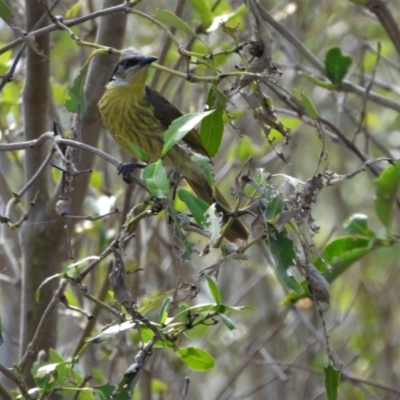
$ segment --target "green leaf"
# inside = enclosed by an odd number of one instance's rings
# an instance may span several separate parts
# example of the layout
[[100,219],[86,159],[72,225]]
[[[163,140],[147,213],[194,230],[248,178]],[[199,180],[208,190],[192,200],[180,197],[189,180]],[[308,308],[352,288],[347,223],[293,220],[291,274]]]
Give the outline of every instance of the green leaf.
[[39,302],[40,289],[47,283],[52,280],[56,278],[61,278],[65,275],[61,273],[60,273],[53,275],[49,277],[48,277],[43,281],[42,282],[38,288],[35,293],[35,301],[38,302]]
[[170,319],[170,323],[174,320],[180,319],[183,315],[187,315],[188,312],[199,314],[207,312],[207,313],[218,312],[218,310],[219,306],[214,303],[204,303],[206,304],[202,304],[186,308],[186,309],[179,312]]
[[301,86],[300,88],[295,88],[293,94],[294,97],[296,102],[305,109],[307,113],[311,118],[315,119],[319,118],[319,114],[311,100],[304,92],[304,90]]
[[[224,108],[217,103],[216,107],[211,114],[205,117],[202,121],[200,126],[199,133],[202,143],[207,151],[210,157],[214,157],[217,153],[221,145],[224,128],[223,118]],[[214,103],[214,89],[211,87],[208,93],[206,104],[207,104],[210,110],[213,107]]]
[[178,196],[186,205],[193,216],[195,220],[198,225],[203,226],[205,219],[205,215],[210,205],[203,200],[195,196],[188,191],[182,188],[178,188]]
[[131,400],[132,398],[132,392],[134,388],[136,382],[135,378],[133,381],[130,377],[124,375],[120,382],[119,382],[117,387],[111,398],[115,400]]
[[113,325],[107,328],[93,337],[88,339],[87,342],[98,344],[108,340],[121,332],[126,330],[131,329],[136,326],[136,322],[130,321],[126,321],[120,324]]
[[89,63],[86,63],[80,71],[78,77],[74,81],[73,85],[68,93],[70,99],[65,102],[65,106],[68,111],[76,114],[81,115],[85,112],[87,106],[86,101],[84,94],[84,87],[87,73],[89,67]]
[[74,270],[75,274],[80,273],[81,269],[79,268],[78,267],[88,262],[88,261],[99,260],[101,259],[97,256],[89,256],[78,260],[75,262],[67,266],[64,272],[63,276],[68,279],[69,278],[71,278],[70,271],[73,270]]
[[214,367],[215,363],[214,359],[209,353],[204,350],[199,348],[188,347],[184,348],[177,349],[177,353],[185,364],[187,366],[193,370],[202,371],[210,370]]
[[104,396],[106,396],[103,398],[111,398],[112,395],[115,389],[115,386],[108,384],[103,384],[105,385],[97,386],[95,387],[95,391],[98,392],[99,392]]
[[[65,360],[59,355],[56,354],[56,362],[52,361],[45,365],[38,366],[37,370],[34,366],[32,373],[37,386],[41,388],[43,392],[47,392],[56,386],[66,388],[76,387],[82,381],[84,373],[80,367],[76,364],[72,366],[71,361]],[[80,396],[80,398],[87,400],[88,396]],[[75,382],[73,383],[70,379],[73,375]],[[54,358],[54,355],[49,358]],[[92,389],[86,388],[90,390]]]
[[193,36],[201,40],[200,38],[185,22],[170,11],[166,10],[157,9],[155,14],[155,18],[159,21],[163,23],[174,27],[187,33],[188,34]]
[[272,199],[272,200],[268,202],[267,206],[264,212],[264,219],[269,222],[272,221],[282,212],[283,208],[283,203],[282,199],[278,196],[277,196]]
[[12,11],[4,1],[5,0],[0,0],[0,18],[4,20],[7,24],[10,22],[13,17]]
[[160,308],[158,316],[158,323],[163,324],[168,317],[168,313],[167,311],[172,301],[172,299],[171,297],[167,297],[163,302]]
[[55,385],[58,378],[57,366],[60,364],[56,363],[52,364],[45,365],[39,368],[36,373],[34,377],[35,382],[38,387],[44,392],[49,391]]
[[269,244],[271,252],[275,262],[278,274],[284,284],[288,289],[293,290],[300,295],[303,291],[301,286],[294,278],[289,276],[287,272],[288,268],[295,266],[296,255],[293,242],[293,241],[287,237],[287,234],[285,230],[281,232],[277,231],[272,225],[269,225]]
[[220,89],[216,86],[214,86],[212,87],[213,91],[213,95],[219,107],[225,108],[226,104],[226,103],[230,102],[230,100],[228,96]]
[[[219,29],[223,32],[231,36],[234,41],[237,41],[237,36],[241,28],[240,27],[241,23],[239,22],[242,16],[248,13],[248,9],[246,4],[241,4],[237,9],[230,13],[221,10],[222,12],[221,14],[216,16],[213,20],[212,24],[206,32],[211,32],[217,29]],[[233,22],[235,26],[228,26],[227,23],[229,22]]]
[[81,9],[82,9],[83,4],[84,3],[80,0],[77,2],[68,9],[65,14],[65,18],[67,19],[71,19],[76,17]]
[[324,80],[319,79],[313,75],[302,71],[301,72],[300,70],[299,75],[303,76],[307,79],[312,83],[328,90],[337,90],[338,88],[338,86],[330,82],[328,82]]
[[204,313],[208,314],[215,313],[222,314],[228,312],[226,311],[237,312],[247,310],[255,311],[255,308],[248,306],[239,306],[233,307],[222,304],[208,303],[204,303],[206,304],[201,304],[183,309],[179,311],[176,315],[171,318],[169,322],[171,322],[174,320],[180,319],[187,316],[188,312],[192,314],[200,314]]
[[233,311],[235,312],[247,310],[256,311],[257,309],[251,306],[230,306],[223,304],[221,304],[219,310],[217,311],[222,312],[221,307],[224,307],[224,313],[227,311]]
[[205,275],[205,277],[207,281],[210,292],[214,300],[218,305],[221,304],[221,294],[219,289],[218,286],[213,278],[207,275]]
[[354,214],[348,218],[344,223],[343,227],[346,235],[352,235],[363,236],[371,238],[377,237],[373,231],[369,229],[368,224],[368,216],[363,214]]
[[387,167],[381,174],[379,178],[375,182],[377,187],[375,203],[375,209],[378,217],[384,225],[389,233],[391,232],[393,218],[394,204],[395,202],[400,180],[400,161],[397,161],[395,165]]
[[316,264],[317,269],[323,272],[326,279],[330,283],[350,267],[350,266],[370,252],[374,243],[374,240],[367,237],[360,237],[352,235],[354,236],[343,236],[336,239],[326,246],[323,253],[326,261],[332,268],[332,270],[326,270],[326,267],[323,261],[319,258],[317,259]]
[[161,156],[162,157],[189,132],[204,118],[208,115],[214,112],[212,109],[211,111],[189,114],[183,116],[173,121],[172,123],[164,135],[164,144]]
[[141,302],[142,303],[140,308],[139,309],[139,313],[143,315],[147,313],[157,306],[158,304],[162,302],[169,296],[174,292],[174,290],[170,290],[172,291],[164,292],[159,295],[155,294],[149,298],[142,299]]
[[198,164],[202,170],[204,176],[209,184],[213,187],[214,185],[214,177],[210,167],[210,162],[209,158],[200,154],[197,153],[191,156],[192,161]]
[[203,27],[203,28],[207,29],[211,24],[213,20],[212,13],[208,3],[206,0],[190,0],[191,5],[192,4],[193,8],[197,10],[200,15],[201,23]]
[[225,326],[230,330],[232,330],[236,329],[236,327],[232,320],[224,314],[222,313],[219,314]]
[[188,317],[187,308],[184,304],[179,304],[178,307],[178,312],[180,315],[180,319],[184,324],[188,324],[190,322]]
[[328,400],[337,400],[337,394],[339,383],[340,376],[340,372],[336,370],[331,366],[327,366],[329,367],[324,368],[325,378],[325,387],[327,395]]
[[342,54],[340,47],[335,47],[330,49],[326,52],[325,59],[325,68],[326,74],[328,78],[332,83],[339,86],[346,75],[350,66],[352,62],[352,57]]
[[144,168],[143,173],[143,177],[147,184],[149,190],[152,195],[158,198],[167,198],[170,189],[168,180],[167,176],[167,172],[161,160],[159,160],[156,162],[148,165]]

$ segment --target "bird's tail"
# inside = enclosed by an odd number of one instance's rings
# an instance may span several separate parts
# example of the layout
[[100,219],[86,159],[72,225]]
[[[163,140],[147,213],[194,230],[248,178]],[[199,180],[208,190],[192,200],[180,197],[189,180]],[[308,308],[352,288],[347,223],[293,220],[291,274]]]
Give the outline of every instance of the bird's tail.
[[[228,202],[217,188],[215,188],[214,195],[211,187],[204,177],[202,177],[196,180],[195,180],[185,178],[190,186],[197,196],[209,204],[211,204],[216,201],[221,204],[229,210],[230,206]],[[244,241],[247,241],[249,234],[248,230],[244,224],[239,219],[235,219],[229,228],[225,236],[229,241],[234,242],[238,241],[240,239]],[[224,223],[228,222],[229,216],[224,215],[223,220]]]

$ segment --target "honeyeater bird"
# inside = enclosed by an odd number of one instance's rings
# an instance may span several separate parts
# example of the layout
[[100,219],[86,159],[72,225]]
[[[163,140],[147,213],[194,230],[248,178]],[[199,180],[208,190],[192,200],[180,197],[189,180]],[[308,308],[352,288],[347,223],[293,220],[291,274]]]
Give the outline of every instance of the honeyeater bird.
[[[181,112],[160,94],[146,85],[149,67],[158,58],[151,56],[144,56],[136,52],[121,60],[116,66],[99,104],[99,109],[102,122],[115,141],[125,150],[132,153],[129,144],[131,142],[140,147],[147,155],[146,163],[151,163],[160,159],[164,141],[164,133],[174,120],[182,116]],[[229,204],[218,190],[212,188],[204,176],[200,166],[190,158],[195,152],[208,157],[207,152],[203,145],[197,132],[193,129],[185,136],[181,142],[171,148],[163,158],[164,166],[178,170],[198,197],[210,204],[216,201],[229,209]],[[247,240],[248,232],[241,220],[235,219],[226,234],[226,238],[231,241],[235,241],[239,239]],[[130,169],[122,169],[124,180],[128,180]],[[224,216],[226,222],[229,216]]]

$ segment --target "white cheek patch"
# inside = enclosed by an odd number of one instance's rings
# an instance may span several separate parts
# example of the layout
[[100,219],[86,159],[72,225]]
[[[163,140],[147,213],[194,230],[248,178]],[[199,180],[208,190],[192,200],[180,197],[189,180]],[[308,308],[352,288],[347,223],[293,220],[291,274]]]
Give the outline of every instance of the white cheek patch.
[[118,77],[114,76],[113,76],[110,83],[107,86],[107,88],[112,85],[113,86],[128,86],[129,84],[129,83],[126,79],[122,79]]

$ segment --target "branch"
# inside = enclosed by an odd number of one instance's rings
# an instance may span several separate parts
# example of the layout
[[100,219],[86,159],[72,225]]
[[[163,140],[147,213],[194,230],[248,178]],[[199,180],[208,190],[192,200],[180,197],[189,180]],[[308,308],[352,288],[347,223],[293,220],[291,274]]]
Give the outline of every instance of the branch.
[[[118,6],[111,7],[101,10],[92,13],[75,19],[68,20],[64,22],[60,20],[65,26],[70,27],[81,24],[81,23],[107,15],[119,13],[123,12],[125,13],[129,12],[131,8],[135,6],[140,0],[132,2],[126,1],[122,4]],[[31,31],[29,34],[34,37],[39,37],[52,32],[59,29],[56,24],[53,24],[39,29]],[[10,50],[19,44],[23,43],[23,39],[20,38],[13,41],[7,45],[0,49],[0,55]]]
[[[263,19],[273,27],[278,32],[290,42],[310,63],[316,69],[325,76],[326,76],[324,65],[303,43],[286,28],[274,19],[270,13],[265,8],[258,4],[259,11]],[[390,108],[399,112],[400,112],[400,102],[387,98],[371,91],[368,95],[370,100],[384,107]],[[347,80],[343,80],[338,90],[353,93],[364,99],[367,94],[367,90]]]
[[386,1],[378,0],[367,0],[367,6],[370,11],[375,14],[394,46],[399,56],[400,56],[400,31],[399,26],[396,21],[390,9],[389,9],[387,0]]
[[[25,399],[32,400],[35,398],[33,397],[28,393],[29,389],[26,384],[22,379],[21,377],[18,377],[12,369],[7,368],[1,364],[0,365],[0,372],[1,372],[9,379],[16,384],[17,387],[19,388]],[[9,399],[12,399],[11,395]]]
[[[37,327],[33,338],[27,347],[25,353],[18,364],[18,366],[23,372],[26,367],[30,359],[36,352],[36,348],[45,331],[46,326],[49,319],[51,315],[54,311],[60,300],[68,284],[68,280],[63,280],[60,284],[59,288],[55,292],[42,317]],[[54,330],[54,327],[49,328]]]

